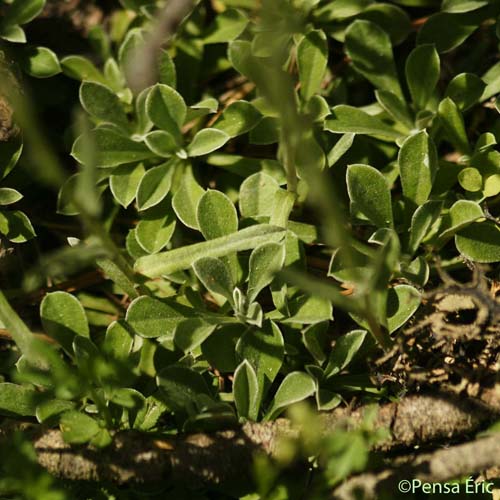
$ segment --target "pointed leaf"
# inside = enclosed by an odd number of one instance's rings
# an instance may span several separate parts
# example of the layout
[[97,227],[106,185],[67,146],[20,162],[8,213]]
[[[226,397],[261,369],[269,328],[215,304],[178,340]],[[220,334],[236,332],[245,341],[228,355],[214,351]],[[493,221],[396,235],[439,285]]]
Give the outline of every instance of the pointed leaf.
[[275,419],[279,414],[292,404],[303,400],[313,395],[316,390],[316,382],[310,375],[304,372],[295,371],[295,372],[290,373],[284,378],[276,393],[270,408],[267,413],[265,420]]
[[412,217],[410,232],[410,238],[408,246],[408,252],[412,255],[416,252],[420,244],[424,239],[440,215],[443,204],[441,201],[435,201],[431,200],[417,208]]
[[99,83],[84,81],[80,88],[80,101],[84,109],[92,116],[102,121],[113,123],[126,130],[129,126],[127,117],[119,99],[116,94],[107,87]]
[[192,141],[187,148],[187,152],[190,157],[195,157],[208,154],[222,147],[229,141],[230,137],[226,132],[213,128],[206,128],[199,131],[194,137]]
[[9,205],[15,203],[23,198],[23,195],[16,190],[11,188],[0,188],[0,205],[3,206]]
[[231,138],[244,134],[254,128],[259,123],[262,118],[261,113],[249,102],[241,100],[242,101],[235,101],[228,106],[213,126],[213,128],[223,131]]
[[332,110],[333,118],[328,118],[325,122],[325,130],[335,133],[347,133],[362,134],[386,137],[393,140],[401,138],[401,134],[377,118],[368,114],[360,109],[351,106],[343,105],[337,105]]
[[138,208],[141,212],[155,206],[162,202],[167,195],[171,187],[173,171],[174,171],[173,167],[170,163],[166,163],[150,169],[149,169],[142,178],[139,184],[136,195]]
[[203,41],[206,44],[222,43],[229,42],[237,38],[245,29],[248,23],[248,18],[242,11],[235,9],[227,9],[217,15],[208,29]]
[[470,147],[465,128],[463,117],[456,104],[448,97],[447,97],[439,103],[438,114],[441,122],[451,143],[461,152],[466,154],[470,152]]
[[455,243],[459,252],[472,261],[482,263],[491,263],[500,262],[500,228],[493,222],[487,221],[484,222],[472,224],[455,235]]
[[279,190],[279,185],[275,179],[267,174],[260,172],[247,177],[240,186],[239,201],[239,206],[242,216],[249,217],[260,215],[267,215],[271,216],[274,208],[275,193]]
[[158,252],[166,246],[170,240],[174,232],[176,225],[176,219],[168,200],[165,201],[142,213],[142,217],[136,228],[136,237],[137,241],[142,248],[149,253],[154,254]]
[[137,334],[145,338],[152,338],[173,335],[176,327],[185,319],[198,316],[195,310],[191,308],[177,303],[171,299],[160,300],[145,296],[143,296],[134,300],[130,305],[127,311],[126,318],[127,322]]
[[18,243],[23,243],[31,239],[36,236],[36,234],[30,221],[24,212],[16,210],[14,211],[0,211],[0,233],[7,237],[11,242]]
[[402,100],[404,97],[399,82],[394,62],[391,43],[389,35],[375,23],[363,20],[357,20],[346,29],[345,40],[345,45],[347,53],[352,60],[355,69],[369,80],[374,85],[379,89],[390,91]]
[[260,406],[259,391],[258,383],[256,374],[251,364],[244,360],[238,367],[234,374],[233,391],[235,404],[239,417],[255,421],[257,419]]
[[207,190],[200,199],[197,209],[197,219],[200,230],[206,240],[212,239],[228,235],[234,233],[238,230],[238,217],[236,209],[230,199],[224,193],[214,190]]
[[146,100],[146,108],[149,117],[154,124],[161,129],[169,133],[177,139],[180,135],[180,130],[185,120],[187,111],[187,107],[181,95],[173,88],[163,84],[156,84],[149,93]]
[[134,199],[135,199],[138,187],[146,171],[142,162],[135,164],[118,166],[110,177],[109,182],[110,189],[116,201],[126,209]]
[[230,269],[220,259],[212,257],[202,257],[194,262],[193,269],[197,277],[210,292],[221,295],[227,299],[233,305],[233,294],[234,284],[231,275]]
[[439,56],[433,44],[425,44],[416,47],[410,54],[407,59],[405,69],[407,82],[413,102],[417,110],[424,110],[434,92],[440,76],[440,61]]
[[247,296],[249,303],[254,302],[261,290],[270,284],[277,272],[279,272],[284,264],[285,256],[284,246],[277,243],[266,243],[254,249],[251,254],[249,261],[249,280],[247,292]]
[[424,130],[407,138],[401,147],[398,158],[399,167],[403,193],[406,198],[418,206],[426,202],[431,192],[433,180],[437,169],[438,160],[436,148],[432,140]]
[[192,168],[189,166],[184,173],[181,185],[173,197],[172,206],[177,216],[184,225],[193,229],[199,229],[197,218],[197,209],[199,202],[205,191],[197,182],[193,175]]
[[297,46],[297,61],[299,73],[299,80],[301,85],[300,90],[302,97],[307,102],[319,89],[326,71],[328,59],[328,47],[326,35],[320,30],[313,30],[306,34]]
[[164,399],[168,407],[175,412],[180,412],[191,413],[196,407],[197,397],[201,395],[211,396],[210,390],[201,374],[192,369],[185,366],[177,365],[165,367],[158,375],[157,382]]
[[173,135],[168,132],[161,130],[156,130],[149,133],[144,137],[144,140],[149,149],[159,156],[167,158],[173,156],[180,148],[176,140]]
[[[98,128],[93,131],[92,137],[94,141],[96,153],[95,158],[96,167],[114,167],[122,164],[136,162],[155,157],[155,154],[149,150],[145,144],[130,139],[109,128]],[[74,143],[71,154],[79,163],[84,163],[85,153],[86,149],[84,139],[81,135]]]
[[393,227],[393,217],[390,191],[385,178],[379,171],[372,167],[367,165],[349,165],[347,172],[347,184],[349,196],[352,204],[377,227]]
[[200,346],[214,331],[217,325],[208,323],[200,318],[190,318],[185,320],[184,320],[177,325],[174,335],[174,342],[177,347],[186,353],[192,352]]
[[73,352],[72,344],[76,336],[81,336],[89,338],[89,328],[87,318],[83,307],[76,297],[68,293],[61,291],[57,291],[46,295],[42,301],[40,308],[40,315],[45,333],[56,340],[69,354]]
[[340,372],[348,366],[357,352],[359,351],[367,335],[367,330],[353,330],[341,336],[337,339],[331,352],[328,364],[325,370],[325,376],[329,377]]

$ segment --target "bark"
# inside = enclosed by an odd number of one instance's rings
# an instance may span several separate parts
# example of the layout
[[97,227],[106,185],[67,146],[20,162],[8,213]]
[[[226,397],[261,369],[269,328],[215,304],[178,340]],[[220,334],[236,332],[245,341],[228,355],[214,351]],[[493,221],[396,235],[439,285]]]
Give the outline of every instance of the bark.
[[421,455],[411,463],[394,469],[388,469],[381,472],[360,474],[348,480],[332,493],[332,498],[338,500],[353,500],[361,498],[365,500],[397,498],[402,494],[398,488],[400,481],[406,481],[419,480],[423,483],[433,483],[444,482],[478,473],[500,464],[500,435],[495,434],[475,441],[439,450],[431,454]]
[[[166,438],[129,431],[117,433],[109,447],[98,450],[88,446],[70,446],[64,442],[60,430],[36,428],[32,437],[39,463],[57,477],[73,480],[111,481],[120,484],[132,482],[153,482],[174,479],[195,485],[231,485],[242,486],[251,482],[249,475],[254,454],[258,452],[274,456],[280,436],[296,436],[298,432],[287,419],[279,419],[274,422],[262,423],[248,423],[237,429],[205,434],[178,435]],[[384,451],[447,442],[459,439],[483,429],[493,420],[500,417],[500,405],[490,393],[488,401],[497,406],[490,406],[479,400],[446,394],[407,396],[397,403],[389,403],[380,406],[375,422],[375,426],[390,428],[391,438],[379,447]],[[327,433],[340,425],[354,427],[360,423],[364,417],[365,408],[353,410],[342,408],[322,416],[320,431]]]

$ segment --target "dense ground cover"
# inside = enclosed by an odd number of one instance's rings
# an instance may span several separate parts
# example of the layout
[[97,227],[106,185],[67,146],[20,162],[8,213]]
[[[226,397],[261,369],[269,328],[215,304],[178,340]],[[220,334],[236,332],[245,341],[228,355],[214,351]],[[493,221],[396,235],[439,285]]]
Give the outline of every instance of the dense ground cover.
[[0,0],[0,442],[0,497],[43,500],[82,498],[291,499],[431,497],[445,488],[490,499],[498,473],[500,441],[494,429],[500,414],[498,394],[500,218],[499,28],[500,0],[168,0],[84,1]]

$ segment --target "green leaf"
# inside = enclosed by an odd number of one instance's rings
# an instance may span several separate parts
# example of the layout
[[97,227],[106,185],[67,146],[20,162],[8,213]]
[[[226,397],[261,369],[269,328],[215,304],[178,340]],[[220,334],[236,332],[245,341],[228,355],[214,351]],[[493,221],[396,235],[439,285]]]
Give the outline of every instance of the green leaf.
[[329,377],[340,372],[348,366],[361,347],[366,338],[367,332],[366,330],[353,330],[341,336],[337,339],[331,352],[327,366],[325,370],[325,376]]
[[486,85],[484,81],[476,75],[471,73],[462,73],[453,78],[448,85],[445,95],[445,97],[450,97],[455,103],[460,111],[465,111],[471,107],[479,101],[486,87]]
[[94,81],[106,85],[106,80],[102,74],[90,60],[84,57],[75,55],[70,55],[60,60],[61,67],[64,74],[69,77],[81,81]]
[[230,137],[226,132],[213,128],[206,128],[199,131],[195,136],[187,148],[187,152],[190,157],[195,157],[208,154],[222,147],[229,141]]
[[56,54],[48,48],[44,47],[24,46],[22,50],[18,53],[17,61],[25,72],[37,78],[49,78],[61,72],[61,68]]
[[[145,144],[130,139],[109,128],[95,128],[92,135],[94,141],[96,154],[95,155],[96,167],[113,167],[128,163],[137,162],[155,157],[155,154],[149,150]],[[84,163],[85,153],[85,142],[82,135],[74,143],[71,154],[79,163]]]
[[281,269],[285,260],[285,253],[283,244],[273,243],[264,243],[253,250],[250,256],[249,263],[249,280],[247,292],[247,298],[249,303],[254,302],[261,290],[267,286],[273,281],[274,277]]
[[80,87],[80,101],[84,109],[92,116],[101,121],[113,123],[126,130],[129,128],[128,120],[120,101],[116,94],[107,87],[99,83],[84,81]]
[[478,203],[468,200],[459,200],[453,204],[449,211],[448,217],[445,224],[444,229],[440,235],[440,240],[445,240],[464,228],[468,226],[473,222],[484,217],[484,214],[482,209]]
[[19,134],[18,136],[12,137],[7,141],[0,141],[0,178],[2,179],[6,177],[12,170],[16,165],[18,161],[23,150],[23,145],[22,138]]
[[461,170],[458,175],[458,180],[463,189],[470,192],[477,192],[482,190],[483,186],[483,179],[481,173],[475,168],[469,167]]
[[256,126],[250,131],[249,138],[251,144],[260,145],[267,145],[279,142],[280,128],[280,123],[278,118],[270,116],[264,116]]
[[165,201],[142,213],[141,219],[136,228],[136,237],[137,241],[142,248],[149,253],[154,254],[158,252],[166,246],[170,240],[174,232],[176,225],[176,219],[170,205],[170,201],[166,200]]
[[430,200],[417,208],[412,217],[410,231],[410,237],[408,245],[408,252],[412,255],[416,252],[419,246],[435,223],[440,215],[443,204],[441,201],[436,201]]
[[23,243],[35,237],[36,234],[30,221],[24,212],[19,211],[0,211],[0,233],[7,237],[11,242],[18,243]]
[[372,2],[372,0],[333,0],[313,11],[313,15],[322,22],[327,22],[344,20],[362,13]]
[[40,14],[45,4],[45,0],[15,0],[6,6],[7,8],[1,21],[2,25],[6,25],[19,24],[19,25],[26,24]]
[[278,320],[282,323],[291,324],[313,324],[321,321],[332,320],[332,305],[330,301],[318,296],[313,296],[303,295],[294,298],[288,301],[288,305],[290,313],[288,317]]
[[40,307],[40,314],[43,327],[46,334],[55,340],[69,353],[73,352],[73,342],[77,335],[89,338],[89,330],[88,321],[83,307],[77,298],[67,292],[57,291],[46,295],[42,301]]
[[304,100],[307,101],[319,90],[326,71],[328,59],[328,47],[326,35],[322,30],[313,30],[306,34],[297,46],[297,62],[299,74],[300,88],[300,92]]
[[35,415],[37,407],[43,397],[43,395],[31,387],[23,386],[12,383],[0,383],[0,415],[11,417],[17,417],[21,416],[26,417]]
[[0,38],[9,42],[16,43],[26,43],[27,42],[25,31],[18,25],[11,25],[1,26],[0,24]]
[[177,216],[183,224],[192,229],[199,229],[197,218],[197,209],[199,202],[205,191],[197,182],[193,174],[191,166],[188,166],[184,173],[181,184],[173,198],[172,206]]
[[414,287],[407,285],[397,285],[389,289],[387,300],[387,324],[389,333],[392,333],[405,324],[414,314],[420,305],[422,297],[420,292]]
[[157,376],[159,388],[164,400],[169,408],[174,412],[191,413],[195,410],[198,396],[203,395],[212,397],[210,391],[202,375],[190,368],[178,365],[165,367]]
[[450,97],[447,97],[439,103],[438,113],[440,120],[445,130],[447,138],[459,151],[465,154],[470,153],[470,147],[465,128],[463,117],[456,104],[452,101]]
[[208,323],[201,318],[189,318],[179,323],[175,329],[174,338],[174,342],[177,347],[186,353],[192,352],[200,346],[214,331],[217,325]]
[[334,166],[340,159],[351,147],[354,141],[355,135],[354,133],[346,133],[338,140],[328,154],[327,159],[327,165],[330,167]]
[[167,195],[170,189],[172,181],[172,177],[174,169],[170,163],[166,163],[149,169],[143,176],[138,186],[136,197],[139,211],[143,211],[155,206],[162,202]]
[[232,234],[200,243],[193,244],[151,256],[146,256],[137,260],[135,267],[136,271],[149,277],[155,277],[176,272],[176,271],[188,269],[195,260],[207,256],[218,258],[232,253],[251,249],[265,242],[274,241],[279,241],[285,236],[285,229],[265,224],[258,224],[244,229]]
[[11,188],[0,188],[0,205],[3,206],[9,205],[15,203],[23,198],[23,195],[16,190]]
[[251,42],[244,40],[235,40],[230,43],[228,49],[228,58],[231,64],[238,72],[254,81],[259,80],[260,74],[258,66],[256,64],[255,57],[252,55]]
[[134,300],[130,305],[127,311],[126,320],[136,333],[142,337],[147,338],[154,338],[164,336],[173,336],[176,326],[186,319],[198,316],[195,310],[191,308],[177,303],[171,299],[159,300],[151,297],[143,296]]
[[225,11],[216,15],[214,21],[209,27],[203,41],[206,44],[222,43],[229,42],[237,38],[245,29],[248,23],[248,19],[244,12],[236,9],[226,9]]
[[89,441],[101,431],[99,424],[91,417],[75,410],[71,410],[66,412],[61,416],[60,427],[64,441],[71,444],[83,444]]
[[146,101],[146,107],[148,115],[151,120],[156,126],[165,131],[170,133],[175,139],[179,138],[181,134],[180,130],[185,120],[187,111],[187,107],[181,95],[173,88],[163,84],[156,84],[148,94]]
[[401,99],[405,99],[404,98],[399,82],[393,56],[390,38],[385,31],[373,22],[361,20],[357,20],[346,29],[345,40],[345,45],[346,51],[353,62],[354,68],[372,83],[376,88],[389,91]]
[[357,19],[362,19],[370,21],[376,24],[386,32],[390,37],[392,45],[397,45],[403,42],[408,36],[412,30],[411,21],[410,17],[406,11],[396,6],[389,3],[372,3],[357,16]]
[[210,364],[222,373],[230,373],[234,372],[238,364],[236,356],[236,344],[242,334],[241,324],[228,324],[219,326],[203,343],[201,347],[203,355]]
[[277,390],[271,406],[266,415],[265,420],[270,420],[274,419],[289,406],[305,399],[313,395],[316,390],[316,382],[310,375],[304,372],[295,371],[286,376]]
[[224,132],[231,138],[244,134],[251,130],[259,123],[262,118],[262,114],[250,103],[246,101],[240,100],[232,103],[227,107],[213,126],[213,128]]
[[221,295],[227,299],[233,305],[233,296],[234,284],[232,279],[231,272],[224,262],[217,258],[207,256],[196,260],[193,265],[193,270],[206,289],[213,293]]
[[329,340],[327,334],[329,326],[329,321],[325,321],[313,324],[306,328],[303,334],[303,343],[309,352],[318,363],[322,364],[327,359],[326,352],[329,347]]
[[237,368],[234,374],[233,390],[234,400],[239,417],[255,421],[257,420],[261,401],[259,391],[257,376],[253,367],[247,360],[244,360]]
[[206,240],[208,240],[224,236],[234,233],[238,230],[238,217],[236,209],[230,199],[223,193],[219,191],[208,189],[202,196],[199,201],[197,208],[197,219],[200,230]]
[[51,400],[43,401],[37,406],[36,411],[36,417],[39,423],[43,423],[47,422],[48,423],[54,419],[57,423],[59,420],[59,416],[67,411],[75,409],[75,404],[71,401],[64,400],[58,399],[53,399]]
[[410,132],[414,126],[413,120],[408,110],[406,103],[402,101],[395,95],[391,92],[384,90],[376,90],[375,94],[377,101],[386,112],[397,122],[401,123]]
[[425,44],[418,46],[412,50],[406,61],[405,69],[406,79],[413,102],[417,110],[424,110],[435,91],[440,75],[440,57],[433,44]]
[[267,391],[278,374],[283,363],[284,355],[284,340],[280,330],[273,322],[265,324],[265,329],[252,328],[246,331],[237,343],[236,351],[242,360],[248,361],[256,373],[258,384],[259,395],[258,399],[259,401],[263,399]]
[[494,174],[489,176],[484,179],[484,184],[483,195],[486,197],[491,197],[495,196],[500,193],[500,174]]
[[432,190],[432,185],[438,166],[438,158],[436,148],[432,140],[428,135],[426,131],[422,131],[407,138],[401,147],[398,158],[403,195],[415,205],[420,206],[426,202]]
[[419,45],[426,44],[434,44],[438,52],[442,53],[450,51],[462,44],[478,27],[480,23],[471,14],[461,15],[452,14],[445,12],[440,12],[430,16],[420,30],[417,37],[417,42]]
[[102,347],[103,353],[115,360],[125,362],[128,360],[134,343],[134,336],[127,324],[124,320],[117,320],[119,321],[114,321],[108,326]]
[[349,165],[347,172],[347,184],[349,196],[351,204],[355,205],[356,210],[360,212],[377,227],[393,227],[393,216],[391,202],[391,194],[385,178],[379,171],[372,167],[367,165]]
[[492,263],[500,261],[500,228],[495,223],[488,221],[479,223],[475,223],[464,229],[455,235],[455,243],[457,248],[460,253],[470,260],[481,263]]
[[146,171],[142,162],[137,164],[123,165],[115,168],[109,180],[110,189],[116,201],[126,209],[129,205],[135,199],[138,187]]
[[333,133],[347,133],[362,134],[386,137],[393,140],[400,138],[402,134],[375,117],[366,113],[360,109],[351,106],[343,105],[337,105],[332,110],[333,117],[326,119],[324,129]]
[[159,68],[159,83],[167,85],[175,89],[177,82],[177,77],[175,64],[168,51],[162,48],[160,55]]
[[168,158],[174,155],[180,148],[177,142],[174,137],[168,132],[160,130],[156,130],[149,133],[144,137],[144,140],[149,149],[159,156],[163,157]]
[[478,9],[489,4],[488,0],[443,0],[441,11],[445,12],[454,13],[462,13],[467,12]]
[[240,186],[239,199],[239,206],[242,217],[263,216],[271,216],[274,209],[274,201],[276,193],[279,189],[279,184],[274,178],[267,174],[260,172],[247,177]]
[[154,124],[153,123],[148,116],[146,104],[147,104],[147,98],[152,88],[153,87],[148,87],[140,92],[137,96],[135,100],[136,128],[135,129],[136,133],[140,136],[144,136],[150,131]]

